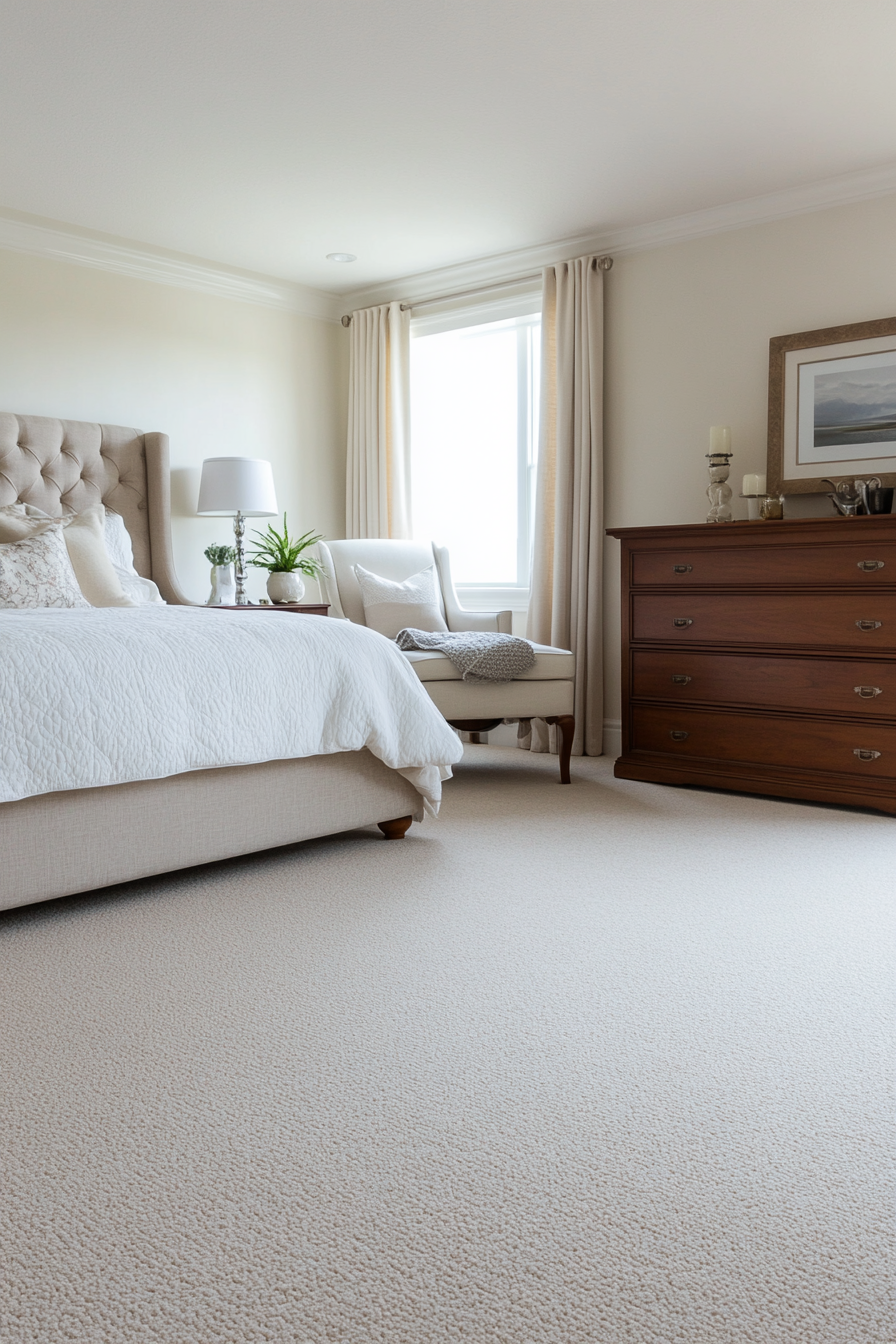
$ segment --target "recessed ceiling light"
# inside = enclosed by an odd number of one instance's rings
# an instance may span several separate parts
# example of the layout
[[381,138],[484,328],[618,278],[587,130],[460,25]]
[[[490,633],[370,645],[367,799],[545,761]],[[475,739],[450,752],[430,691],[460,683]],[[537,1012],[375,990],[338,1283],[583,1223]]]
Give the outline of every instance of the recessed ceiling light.
[[355,255],[345,252],[334,252],[327,255],[326,259],[332,262],[345,263],[353,262],[357,259]]

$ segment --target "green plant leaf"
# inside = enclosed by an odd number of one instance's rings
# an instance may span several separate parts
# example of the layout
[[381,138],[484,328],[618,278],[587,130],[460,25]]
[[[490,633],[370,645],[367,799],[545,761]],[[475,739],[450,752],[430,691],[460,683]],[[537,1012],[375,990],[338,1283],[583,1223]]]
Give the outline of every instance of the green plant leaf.
[[299,572],[316,579],[322,572],[322,564],[317,558],[303,555],[305,551],[322,539],[322,534],[314,534],[311,530],[298,538],[289,537],[286,516],[284,512],[282,534],[269,524],[264,532],[253,528],[253,534],[260,539],[254,543],[254,549],[248,558],[248,563],[255,567],[266,569],[270,572]]

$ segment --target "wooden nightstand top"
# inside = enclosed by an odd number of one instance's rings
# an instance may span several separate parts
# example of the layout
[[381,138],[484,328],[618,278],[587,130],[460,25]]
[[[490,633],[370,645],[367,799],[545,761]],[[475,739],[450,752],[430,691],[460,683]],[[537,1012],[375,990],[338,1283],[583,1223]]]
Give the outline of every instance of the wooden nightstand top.
[[272,612],[288,612],[324,616],[328,616],[329,604],[303,604],[299,603],[279,604],[256,604],[234,605],[216,604],[208,608],[215,610]]

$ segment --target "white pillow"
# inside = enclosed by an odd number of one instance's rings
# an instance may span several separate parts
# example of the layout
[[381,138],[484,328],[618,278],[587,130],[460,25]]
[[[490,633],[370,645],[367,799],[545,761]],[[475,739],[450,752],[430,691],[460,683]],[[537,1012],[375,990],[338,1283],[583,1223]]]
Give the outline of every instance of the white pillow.
[[99,504],[64,521],[64,538],[76,579],[83,595],[93,607],[130,607],[136,605],[124,592],[106,549],[104,537],[105,521],[103,506]]
[[13,609],[42,608],[89,608],[89,603],[80,591],[64,539],[62,521],[50,523],[40,534],[15,543],[0,544],[0,608]]
[[430,632],[444,631],[448,629],[441,612],[439,592],[434,567],[430,566],[400,583],[383,578],[356,564],[352,568],[361,589],[366,625],[391,639],[395,638],[401,629],[408,627]]
[[137,605],[154,604],[165,604],[155,583],[139,575],[134,567],[131,539],[122,516],[106,509],[105,518],[105,540],[106,548],[119,582],[125,594]]

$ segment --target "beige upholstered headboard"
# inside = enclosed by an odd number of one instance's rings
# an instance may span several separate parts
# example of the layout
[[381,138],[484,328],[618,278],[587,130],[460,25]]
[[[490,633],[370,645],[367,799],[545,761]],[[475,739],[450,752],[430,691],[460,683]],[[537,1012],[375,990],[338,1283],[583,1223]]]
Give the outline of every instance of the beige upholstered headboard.
[[53,516],[81,512],[100,502],[123,517],[132,541],[135,567],[142,576],[153,579],[168,603],[188,604],[189,600],[181,593],[174,570],[170,532],[170,485],[167,435],[117,426],[0,412],[0,506],[23,502],[34,506]]

